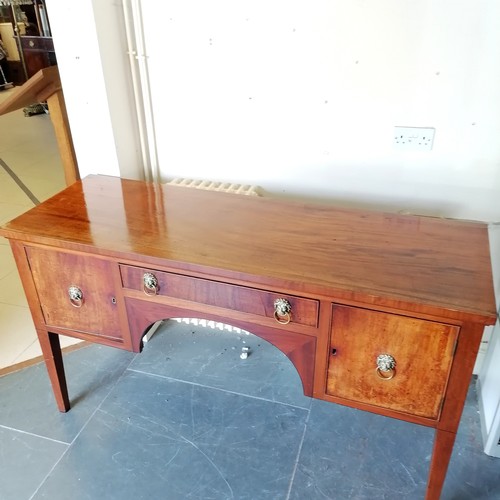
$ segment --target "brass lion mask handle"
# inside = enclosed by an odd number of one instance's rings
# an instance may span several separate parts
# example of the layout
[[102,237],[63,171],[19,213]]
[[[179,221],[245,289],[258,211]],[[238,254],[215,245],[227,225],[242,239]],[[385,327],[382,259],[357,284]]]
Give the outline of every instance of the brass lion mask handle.
[[376,370],[377,376],[383,380],[390,380],[395,376],[396,372],[396,362],[394,357],[389,354],[380,354],[377,358],[376,362],[377,366]]
[[71,305],[77,308],[79,308],[83,306],[84,300],[83,291],[79,287],[75,285],[71,285],[68,289],[68,293]]
[[290,323],[291,319],[291,314],[292,308],[290,303],[287,299],[279,298],[274,301],[274,317],[277,322],[284,325]]
[[143,276],[143,290],[146,295],[151,296],[157,295],[159,290],[159,285],[158,280],[154,274],[149,272],[145,272]]

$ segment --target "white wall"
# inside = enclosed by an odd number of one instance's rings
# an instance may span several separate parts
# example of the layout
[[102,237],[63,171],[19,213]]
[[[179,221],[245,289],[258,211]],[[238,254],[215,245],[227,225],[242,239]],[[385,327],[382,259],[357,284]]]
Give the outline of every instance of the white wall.
[[[296,194],[436,215],[487,220],[500,220],[500,3],[496,0],[376,0],[369,1],[299,0],[171,0],[163,2],[142,0],[144,14],[160,165],[164,179],[177,176],[256,183],[275,193]],[[401,152],[391,148],[394,125],[436,127],[435,145],[432,152]]]
[[[491,455],[500,457],[500,448],[498,444],[500,436],[500,328],[500,323],[498,320],[490,336],[489,347],[482,365],[479,371],[479,399],[482,433],[486,452]],[[490,242],[497,310],[500,310],[500,224],[490,225]]]
[[[211,0],[142,0],[145,23],[160,167],[164,180],[177,176],[255,183],[276,194],[307,196],[347,203],[436,215],[492,221],[500,220],[500,14],[500,3],[496,0],[313,0]],[[140,178],[142,169],[128,70],[120,0],[87,0],[79,2],[47,0],[48,8],[78,161],[81,173],[105,173]],[[403,152],[391,148],[394,125],[436,127],[435,145],[432,152]]]
[[63,0],[46,0],[58,63],[76,155],[81,176],[98,173],[134,178],[141,176],[139,143],[136,132],[135,117],[126,49],[121,3],[115,0],[85,0],[74,2]]

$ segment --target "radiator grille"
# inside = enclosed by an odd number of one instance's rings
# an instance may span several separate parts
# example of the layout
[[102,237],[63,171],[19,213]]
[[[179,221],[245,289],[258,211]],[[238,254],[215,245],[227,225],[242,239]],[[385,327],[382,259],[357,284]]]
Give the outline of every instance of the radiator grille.
[[220,191],[230,193],[257,196],[262,196],[262,190],[259,186],[251,185],[246,185],[230,183],[218,182],[207,180],[198,180],[183,178],[176,178],[166,184],[207,190]]
[[[228,324],[209,320],[194,318],[170,318],[169,321],[173,321],[194,326],[199,327],[226,332],[229,334],[236,334],[244,336],[248,336],[251,334],[247,331]],[[159,327],[165,322],[163,320],[155,323],[143,337],[143,342],[147,343],[156,332]]]
[[249,335],[249,332],[247,331],[231,325],[219,322],[209,320],[193,318],[173,318],[170,320],[177,322],[200,327],[209,328],[214,330],[225,331],[229,333],[233,333],[245,335]]

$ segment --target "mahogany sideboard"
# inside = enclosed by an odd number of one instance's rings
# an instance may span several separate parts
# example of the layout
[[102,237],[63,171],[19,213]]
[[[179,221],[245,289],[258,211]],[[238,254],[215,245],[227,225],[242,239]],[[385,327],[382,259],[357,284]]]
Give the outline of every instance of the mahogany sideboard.
[[172,317],[205,318],[232,324],[264,338],[285,353],[298,370],[305,395],[436,428],[426,496],[430,500],[440,496],[484,326],[494,324],[496,316],[486,224],[340,208],[323,205],[154,184],[103,176],[88,176],[2,227],[0,233],[9,239],[29,303],[59,410],[66,412],[70,407],[59,340],[59,334],[139,352],[143,336],[155,321]]

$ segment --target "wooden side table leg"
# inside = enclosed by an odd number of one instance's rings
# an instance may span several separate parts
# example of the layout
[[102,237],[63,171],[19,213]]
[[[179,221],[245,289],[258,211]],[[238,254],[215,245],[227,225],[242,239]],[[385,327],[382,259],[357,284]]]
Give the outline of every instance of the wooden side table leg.
[[63,362],[62,353],[59,340],[59,335],[50,332],[42,331],[38,331],[38,336],[54,394],[59,411],[66,412],[70,409],[70,405],[64,369]]
[[59,90],[47,98],[47,102],[49,109],[60,153],[64,171],[66,182],[68,186],[80,179],[76,157],[72,140],[66,108],[62,90]]
[[437,429],[435,436],[432,456],[429,473],[425,500],[439,500],[446,475],[456,436],[456,433]]

